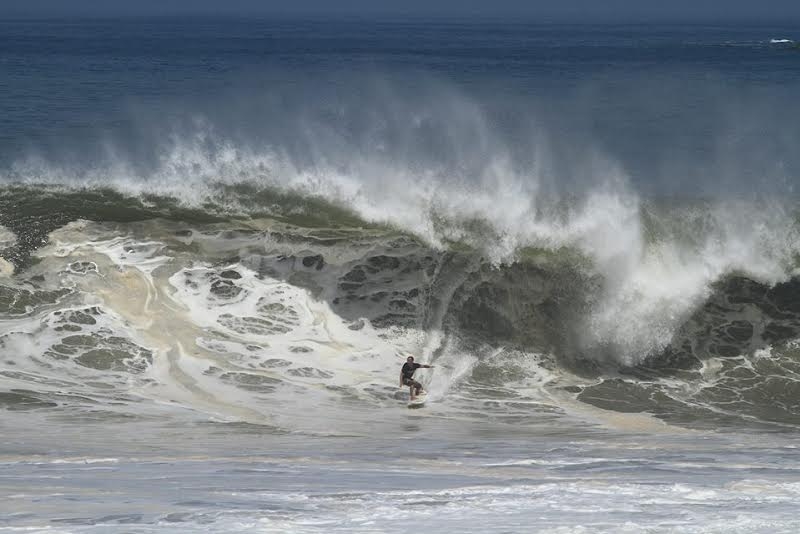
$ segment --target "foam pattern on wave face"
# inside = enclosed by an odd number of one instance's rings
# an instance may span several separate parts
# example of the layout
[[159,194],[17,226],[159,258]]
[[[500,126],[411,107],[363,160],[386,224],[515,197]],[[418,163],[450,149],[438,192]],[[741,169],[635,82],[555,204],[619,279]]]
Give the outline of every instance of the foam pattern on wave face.
[[9,405],[12,410],[42,407],[63,407],[76,414],[85,411],[126,412],[125,405],[139,402],[140,398],[135,392],[139,388],[145,389],[154,382],[149,373],[153,360],[153,352],[134,342],[135,333],[126,328],[119,317],[97,307],[72,307],[68,306],[18,323],[14,329],[0,337],[0,346],[6,357],[1,383],[5,389],[27,391],[29,397],[38,400],[38,404],[29,402]]
[[238,368],[238,378],[245,382],[259,379],[244,377],[248,373],[268,373],[271,377],[291,383],[328,387],[335,391],[343,387],[356,395],[363,395],[366,390],[374,391],[385,378],[387,369],[397,365],[397,345],[410,341],[401,328],[389,333],[390,342],[365,323],[357,330],[350,329],[351,324],[332,312],[327,303],[314,300],[306,290],[278,280],[262,276],[240,265],[228,265],[221,268],[199,266],[183,269],[170,277],[169,282],[175,289],[173,299],[187,309],[193,323],[204,331],[197,341],[205,350],[231,356],[233,360],[226,357],[227,364],[235,362]]
[[[196,253],[171,244],[170,232],[164,233],[165,241],[151,239],[149,226],[132,225],[129,229],[79,221],[53,233],[51,244],[36,253],[43,259],[35,268],[47,277],[57,272],[60,285],[73,287],[74,299],[92,303],[91,314],[84,309],[69,316],[79,321],[103,323],[86,328],[72,321],[62,321],[64,310],[57,310],[45,329],[52,338],[47,349],[59,364],[71,363],[82,371],[66,370],[62,373],[80,383],[87,369],[147,377],[144,381],[129,380],[124,386],[110,378],[111,386],[161,403],[165,401],[220,417],[281,424],[291,428],[303,427],[305,417],[311,427],[353,412],[353,407],[374,408],[387,403],[397,406],[395,380],[399,367],[398,350],[407,350],[419,343],[420,331],[396,326],[376,331],[366,318],[353,322],[333,313],[328,302],[315,299],[306,289],[249,269],[240,263],[205,264]],[[228,255],[223,244],[236,250],[248,242],[228,243],[221,235],[216,245],[220,256]],[[249,238],[250,246],[259,241],[259,236]],[[124,351],[137,353],[123,358]],[[345,413],[342,403],[351,403]]]

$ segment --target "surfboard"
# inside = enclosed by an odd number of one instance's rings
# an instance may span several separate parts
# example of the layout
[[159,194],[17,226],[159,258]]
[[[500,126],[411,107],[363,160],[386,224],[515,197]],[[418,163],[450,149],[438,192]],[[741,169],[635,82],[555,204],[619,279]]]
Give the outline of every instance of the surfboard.
[[408,408],[419,408],[425,405],[426,398],[426,393],[421,393],[420,395],[416,396],[414,400],[409,400],[408,404]]

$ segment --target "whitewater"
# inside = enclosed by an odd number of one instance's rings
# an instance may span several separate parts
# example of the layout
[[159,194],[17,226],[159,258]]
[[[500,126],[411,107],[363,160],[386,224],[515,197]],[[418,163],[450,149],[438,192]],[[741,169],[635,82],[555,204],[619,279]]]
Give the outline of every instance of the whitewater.
[[[795,532],[800,483],[795,459],[800,410],[800,283],[797,274],[800,239],[794,191],[797,173],[794,49],[785,47],[788,28],[554,28],[521,24],[499,30],[486,24],[370,23],[374,33],[344,22],[159,20],[142,21],[3,22],[10,94],[0,97],[8,121],[0,141],[0,524],[2,532],[432,532]],[[429,393],[424,409],[409,410],[397,375],[408,354],[435,367],[417,373]],[[48,53],[29,51],[23,43],[35,31]]]

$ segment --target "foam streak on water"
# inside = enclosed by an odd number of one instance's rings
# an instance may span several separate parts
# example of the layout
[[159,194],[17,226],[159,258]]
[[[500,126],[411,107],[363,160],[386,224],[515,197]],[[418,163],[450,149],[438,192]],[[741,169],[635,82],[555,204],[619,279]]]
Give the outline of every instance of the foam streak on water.
[[[129,454],[124,451],[142,439],[141,435],[127,446],[112,437],[89,434],[94,440],[67,457],[50,454],[14,456],[5,450],[0,458],[3,471],[2,529],[13,532],[46,528],[50,532],[201,532],[211,528],[219,532],[406,532],[410,521],[438,534],[457,528],[466,532],[506,531],[587,532],[790,532],[799,525],[793,508],[798,496],[797,472],[785,463],[795,450],[788,442],[765,455],[736,440],[710,436],[610,437],[587,427],[581,440],[565,436],[503,435],[489,423],[456,426],[416,414],[404,416],[406,429],[393,438],[369,438],[358,443],[327,438],[280,437],[207,427],[201,434],[195,429],[169,439],[185,448],[178,456],[167,452]],[[481,444],[467,438],[465,431],[484,434]],[[162,431],[148,433],[149,439],[164,438]],[[94,456],[101,450],[116,453],[113,457]]]

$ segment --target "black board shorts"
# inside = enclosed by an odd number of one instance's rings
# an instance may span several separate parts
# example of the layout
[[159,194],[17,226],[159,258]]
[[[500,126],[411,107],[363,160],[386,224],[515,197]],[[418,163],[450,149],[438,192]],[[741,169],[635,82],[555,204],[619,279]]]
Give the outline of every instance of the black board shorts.
[[404,378],[403,380],[403,384],[410,387],[420,388],[423,386],[418,382],[416,381],[411,378]]

